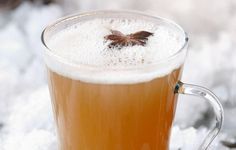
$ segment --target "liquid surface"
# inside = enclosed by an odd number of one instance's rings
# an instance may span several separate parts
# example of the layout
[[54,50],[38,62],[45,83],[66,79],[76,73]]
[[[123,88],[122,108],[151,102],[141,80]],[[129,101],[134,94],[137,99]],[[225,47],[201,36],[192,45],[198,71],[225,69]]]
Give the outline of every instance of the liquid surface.
[[[155,78],[166,75],[175,69],[182,65],[184,59],[183,57],[173,60],[156,64],[156,62],[167,58],[176,53],[184,44],[183,33],[170,25],[169,26],[137,19],[115,19],[111,18],[103,19],[97,19],[82,21],[67,28],[57,33],[51,37],[47,44],[51,51],[50,55],[46,57],[46,62],[49,68],[62,75],[75,79],[95,83],[120,84],[144,82],[150,81]],[[111,34],[111,30],[117,30],[126,35],[140,31],[147,31],[153,33],[153,36],[148,37],[148,40],[145,46],[136,45],[134,46],[125,46],[120,49],[116,48],[107,48],[111,41],[103,39],[105,36]]]

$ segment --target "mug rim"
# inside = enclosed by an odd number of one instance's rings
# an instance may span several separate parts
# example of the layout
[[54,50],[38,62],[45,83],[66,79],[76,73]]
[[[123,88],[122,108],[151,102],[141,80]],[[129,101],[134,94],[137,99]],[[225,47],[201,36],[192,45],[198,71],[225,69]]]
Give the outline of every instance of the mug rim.
[[48,33],[51,28],[54,28],[61,23],[71,20],[75,19],[79,19],[85,17],[100,15],[105,14],[123,14],[127,13],[127,14],[140,16],[155,20],[159,20],[168,24],[172,25],[176,27],[182,32],[184,41],[181,47],[174,53],[168,56],[169,57],[162,58],[150,64],[147,64],[135,66],[120,68],[115,67],[115,68],[110,67],[107,69],[117,69],[126,70],[135,69],[135,70],[157,65],[170,61],[174,59],[185,50],[188,45],[188,43],[189,39],[187,34],[182,27],[173,21],[162,17],[152,15],[138,11],[128,10],[97,10],[95,11],[89,11],[81,13],[77,13],[70,15],[65,16],[58,19],[52,23],[46,26],[42,32],[41,37],[41,41],[44,46],[46,49],[44,50],[45,54],[51,57],[55,58],[62,63],[70,66],[75,67],[79,66],[80,67],[84,67],[92,69],[97,69],[101,67],[101,66],[94,65],[88,64],[82,64],[67,62],[69,61],[65,58],[59,55],[55,54],[52,50],[47,44],[45,38],[47,31]]

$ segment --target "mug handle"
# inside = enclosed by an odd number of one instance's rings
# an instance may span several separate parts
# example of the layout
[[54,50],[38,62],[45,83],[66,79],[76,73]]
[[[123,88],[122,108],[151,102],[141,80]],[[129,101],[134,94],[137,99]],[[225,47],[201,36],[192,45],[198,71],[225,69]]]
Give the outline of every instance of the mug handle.
[[200,86],[183,83],[180,81],[176,84],[174,93],[184,94],[187,95],[191,95],[195,96],[200,97],[206,100],[212,105],[216,118],[216,123],[214,127],[208,134],[201,145],[200,146],[199,150],[207,150],[212,142],[218,134],[223,124],[223,118],[224,120],[223,114],[224,116],[223,108],[220,102],[218,97],[213,93],[209,90],[205,88]]

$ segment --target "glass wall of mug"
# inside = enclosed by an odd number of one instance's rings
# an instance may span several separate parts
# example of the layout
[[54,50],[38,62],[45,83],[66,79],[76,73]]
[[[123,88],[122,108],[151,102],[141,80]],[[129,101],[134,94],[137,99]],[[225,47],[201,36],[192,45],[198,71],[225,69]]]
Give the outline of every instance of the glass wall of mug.
[[[58,131],[61,150],[161,150],[167,150],[169,146],[169,140],[177,102],[176,85],[180,79],[187,50],[187,37],[183,29],[176,24],[165,19],[150,16],[134,12],[114,11],[96,11],[67,17],[60,20],[45,29],[42,35],[42,41],[47,48],[44,55],[48,71],[49,86],[52,100],[53,109]],[[163,26],[172,29],[170,30],[178,34],[180,48],[176,49],[176,52],[154,62],[135,65],[121,65],[123,66],[109,65],[105,66],[97,64],[81,63],[67,57],[63,57],[55,52],[58,46],[50,47],[49,43],[52,38],[72,27],[76,24],[76,28],[80,27],[78,23],[98,19],[109,19],[110,17],[114,20],[119,19],[133,20],[138,19],[156,24],[158,26]],[[67,50],[67,44],[62,47]],[[106,55],[104,60],[110,57]],[[60,38],[69,38],[67,36]],[[77,36],[81,35],[73,35],[72,37]]]

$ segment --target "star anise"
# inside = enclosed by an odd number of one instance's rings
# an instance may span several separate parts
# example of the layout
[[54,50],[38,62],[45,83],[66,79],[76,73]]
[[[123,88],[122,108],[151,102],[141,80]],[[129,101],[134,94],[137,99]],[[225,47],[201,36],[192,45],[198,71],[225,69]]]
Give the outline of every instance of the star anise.
[[111,30],[111,34],[108,35],[104,37],[106,41],[107,40],[109,40],[112,42],[107,46],[110,48],[118,47],[116,48],[121,49],[122,47],[132,45],[130,46],[139,45],[143,46],[145,45],[147,41],[149,36],[153,35],[153,33],[145,31],[138,31],[138,32],[126,35],[119,31],[115,30]]

